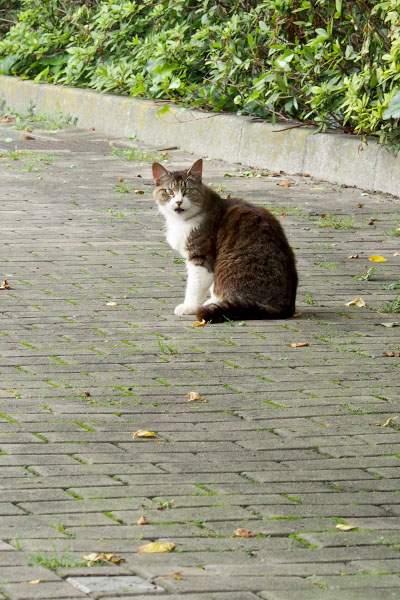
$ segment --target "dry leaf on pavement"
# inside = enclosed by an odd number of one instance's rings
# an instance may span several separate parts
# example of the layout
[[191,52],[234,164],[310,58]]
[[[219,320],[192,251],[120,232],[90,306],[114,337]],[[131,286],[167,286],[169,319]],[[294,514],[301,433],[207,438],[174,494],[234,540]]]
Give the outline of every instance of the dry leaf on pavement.
[[174,543],[170,542],[152,542],[138,547],[136,552],[145,554],[152,553],[164,553],[173,551],[176,547]]
[[111,301],[112,302],[107,302],[106,305],[109,306],[117,306],[117,302]]
[[145,516],[141,516],[136,522],[137,525],[145,525],[147,524],[147,520],[146,520]]
[[175,572],[173,573],[168,575],[157,577],[157,581],[158,580],[169,578],[172,578],[176,580],[181,580],[183,577],[181,572]]
[[393,357],[400,357],[400,352],[390,351],[386,351],[382,353],[384,356]]
[[373,255],[369,256],[369,261],[377,263],[386,262],[387,262],[387,259],[380,255]]
[[203,318],[202,321],[195,321],[195,323],[191,326],[194,327],[204,327],[206,324],[206,322]]
[[282,187],[289,187],[293,185],[294,185],[294,183],[293,181],[285,180],[280,182],[276,185],[278,185]]
[[156,436],[156,433],[154,432],[141,429],[133,433],[133,438],[151,438]]
[[253,534],[250,530],[243,528],[239,528],[234,531],[234,535],[237,536],[245,538],[249,538],[254,537],[254,532]]
[[358,296],[358,297],[351,301],[350,301],[344,305],[346,306],[350,306],[365,307],[366,305],[366,304],[362,298],[363,297]]
[[196,402],[194,401],[206,402],[206,399],[199,394],[198,392],[193,391],[187,394],[186,393],[187,401],[190,402]]
[[109,562],[118,564],[125,561],[125,559],[118,557],[113,553],[96,553],[94,552],[83,556],[83,560],[86,561],[88,566],[91,566],[97,562],[103,561],[107,561]]
[[358,259],[359,257],[359,255],[357,254],[352,254],[354,255],[350,255],[349,254],[348,259]]
[[390,425],[394,424],[398,417],[396,416],[394,417],[389,417],[383,424],[377,423],[378,426],[385,427],[392,426]]
[[305,347],[309,346],[309,343],[305,342],[300,342],[302,343],[292,343],[291,342],[290,347],[294,348]]
[[0,289],[10,289],[10,288],[9,284],[7,280],[4,280],[0,286]]
[[336,527],[337,530],[346,532],[358,529],[358,527],[353,525],[341,524],[337,524]]
[[35,585],[40,583],[41,581],[40,579],[35,579],[37,580],[24,581],[20,583],[24,584]]

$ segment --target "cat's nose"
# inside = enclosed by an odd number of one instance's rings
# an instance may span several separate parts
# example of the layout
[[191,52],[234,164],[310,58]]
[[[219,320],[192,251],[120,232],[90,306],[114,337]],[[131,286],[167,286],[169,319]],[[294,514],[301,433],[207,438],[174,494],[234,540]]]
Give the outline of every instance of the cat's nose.
[[183,201],[184,200],[177,200],[176,203],[177,206],[180,207],[182,205]]

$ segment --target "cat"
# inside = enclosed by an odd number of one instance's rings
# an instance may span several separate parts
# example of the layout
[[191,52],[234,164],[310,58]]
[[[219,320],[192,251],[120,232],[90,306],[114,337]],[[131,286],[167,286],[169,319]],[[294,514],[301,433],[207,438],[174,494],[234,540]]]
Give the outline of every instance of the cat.
[[[187,285],[184,301],[175,308],[174,313],[179,316],[195,314],[198,320],[213,323],[223,322],[227,320],[289,318],[295,313],[295,302],[298,279],[293,251],[278,220],[266,209],[236,198],[223,199],[213,190],[202,183],[203,162],[200,158],[188,170],[170,171],[157,162],[151,166],[156,187],[152,195],[166,220],[168,244],[187,260]],[[210,289],[211,298],[204,302]]]

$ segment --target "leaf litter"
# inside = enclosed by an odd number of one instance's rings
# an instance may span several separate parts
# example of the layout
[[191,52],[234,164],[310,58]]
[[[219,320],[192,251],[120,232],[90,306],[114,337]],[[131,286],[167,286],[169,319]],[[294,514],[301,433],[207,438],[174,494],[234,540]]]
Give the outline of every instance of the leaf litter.
[[173,542],[163,542],[157,541],[159,542],[152,542],[138,547],[137,550],[138,553],[148,554],[153,553],[165,553],[170,552],[174,550],[176,546]]
[[153,438],[157,435],[156,434],[155,432],[141,429],[133,433],[133,438]]
[[121,562],[125,562],[125,559],[121,557],[117,557],[114,553],[96,553],[94,552],[87,555],[84,555],[83,558],[87,563],[89,567],[98,562],[105,561],[117,564],[120,564]]
[[198,401],[203,402],[207,402],[205,398],[201,396],[198,392],[194,391],[192,391],[187,394],[186,393],[187,401],[188,402],[194,402]]

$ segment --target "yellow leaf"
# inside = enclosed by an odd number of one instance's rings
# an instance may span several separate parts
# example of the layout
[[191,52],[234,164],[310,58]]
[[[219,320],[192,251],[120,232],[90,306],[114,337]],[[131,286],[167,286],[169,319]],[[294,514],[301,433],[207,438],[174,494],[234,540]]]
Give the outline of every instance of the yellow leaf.
[[362,297],[358,296],[358,297],[351,301],[345,304],[346,306],[350,306],[365,307],[366,305]]
[[397,416],[395,417],[390,417],[382,424],[380,425],[383,427],[387,427],[393,424],[394,424],[398,417]]
[[337,524],[336,527],[337,530],[346,532],[358,529],[358,527],[353,525],[339,524]]
[[194,327],[204,327],[206,324],[206,322],[203,318],[202,321],[195,321],[195,323],[191,326]]
[[91,553],[82,557],[87,562],[88,566],[90,566],[97,562],[106,561],[118,564],[125,561],[125,559],[118,557],[113,553]]
[[151,431],[143,430],[142,429],[133,433],[133,438],[146,438],[155,437],[156,435],[156,433]]
[[254,535],[250,530],[242,528],[239,528],[234,531],[234,535],[237,536],[241,537],[248,538],[254,537]]
[[294,348],[305,347],[309,346],[309,343],[305,342],[301,342],[303,343],[292,343],[291,342],[290,347]]
[[377,255],[371,255],[373,256],[369,256],[369,261],[377,263],[386,262],[387,262],[387,258],[386,260],[383,256]]
[[191,393],[186,394],[186,397],[189,399],[186,401],[191,402],[199,401],[202,402],[206,402],[206,399],[199,394],[199,393],[195,391],[189,392]]
[[138,547],[136,552],[145,554],[150,553],[164,553],[173,551],[175,547],[176,547],[174,543],[170,542],[152,542]]
[[27,584],[34,585],[38,584],[42,581],[39,579],[36,580],[26,581],[21,582],[24,584]]

